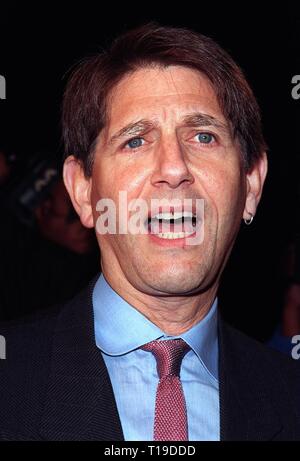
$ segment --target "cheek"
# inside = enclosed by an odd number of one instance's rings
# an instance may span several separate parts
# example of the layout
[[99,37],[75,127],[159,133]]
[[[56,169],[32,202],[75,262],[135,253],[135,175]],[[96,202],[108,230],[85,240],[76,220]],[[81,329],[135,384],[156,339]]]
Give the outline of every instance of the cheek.
[[118,187],[117,188],[118,181],[116,175],[116,173],[113,168],[109,169],[103,168],[98,165],[97,170],[94,166],[94,170],[92,178],[91,197],[91,202],[94,208],[97,202],[101,199],[111,199],[115,201],[117,197]]
[[[145,177],[147,177],[146,170],[138,169],[133,165],[127,168],[122,168],[122,165],[118,164],[115,168],[103,168],[100,175],[100,169],[97,169],[97,174],[93,174],[91,193],[91,202],[93,221],[95,224],[101,214],[99,210],[99,205],[106,214],[107,208],[103,209],[104,204],[99,202],[105,199],[109,199],[109,208],[115,216],[115,221],[117,226],[119,225],[120,215],[120,210],[126,210],[132,200],[139,198],[143,192],[145,183]],[[109,240],[106,235],[103,240]],[[120,240],[122,242],[124,238],[122,236]],[[106,174],[102,174],[105,170]]]
[[103,197],[116,198],[120,191],[126,191],[129,195],[138,196],[140,191],[144,186],[146,181],[149,176],[151,168],[145,164],[145,160],[132,156],[131,157],[123,156],[117,156],[99,161],[95,164],[94,169],[96,171],[95,176],[93,179],[93,196]]
[[203,187],[208,198],[208,205],[210,204],[214,211],[218,216],[218,219],[224,221],[234,215],[235,217],[243,208],[245,196],[245,181],[240,168],[238,165],[234,164],[229,167],[221,166],[217,167],[207,167],[205,171],[202,175]]

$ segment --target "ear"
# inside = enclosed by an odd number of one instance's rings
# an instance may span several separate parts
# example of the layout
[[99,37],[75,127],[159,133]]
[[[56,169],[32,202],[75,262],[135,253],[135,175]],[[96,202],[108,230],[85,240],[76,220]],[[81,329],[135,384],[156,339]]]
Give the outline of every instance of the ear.
[[87,178],[84,173],[83,167],[80,161],[73,156],[68,156],[64,163],[63,172],[63,177],[66,188],[70,196],[74,208],[79,216],[82,223],[85,227],[90,228],[94,227],[93,221],[91,201],[90,200],[91,182],[91,178]]
[[263,187],[265,180],[268,168],[267,155],[265,151],[262,155],[252,168],[247,174],[246,180],[247,182],[247,192],[243,218],[247,220],[254,216],[262,194]]

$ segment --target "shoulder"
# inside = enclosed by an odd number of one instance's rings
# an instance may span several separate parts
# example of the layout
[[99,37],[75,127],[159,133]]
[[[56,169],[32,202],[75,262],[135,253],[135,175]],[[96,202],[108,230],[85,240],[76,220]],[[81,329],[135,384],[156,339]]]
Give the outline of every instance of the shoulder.
[[276,366],[276,364],[280,367],[289,368],[297,373],[300,369],[300,360],[296,360],[286,354],[284,354],[250,337],[221,320],[220,332],[221,342],[227,347],[231,347],[233,355],[243,355],[245,359],[251,360],[251,359],[259,357],[261,362],[265,364],[269,363]]
[[88,287],[67,303],[53,307],[18,320],[0,323],[0,333],[2,340],[2,345],[5,345],[5,358],[0,360],[0,386],[1,390],[0,397],[1,418],[0,425],[0,439],[10,439],[16,435],[17,439],[22,439],[18,432],[31,434],[34,440],[38,438],[37,430],[45,402],[51,368],[51,362],[53,350],[53,343],[56,332],[62,325],[69,326],[79,314],[85,304],[90,291]]
[[12,434],[17,438],[21,427],[34,426],[40,415],[44,398],[49,370],[51,351],[51,342],[59,309],[55,308],[46,313],[30,316],[19,321],[7,322],[0,324],[0,333],[5,343],[5,358],[0,361],[0,385],[1,389],[0,400],[1,413],[0,432],[0,438],[11,440]]
[[289,401],[300,418],[300,360],[296,360],[259,342],[221,321],[220,332],[220,346],[223,351],[224,367],[228,368],[227,372],[237,376],[243,375],[245,386],[250,386],[253,382],[253,387],[263,392],[263,390],[276,400],[276,399],[287,402]]
[[89,285],[67,302],[62,304],[58,304],[47,309],[38,311],[25,317],[10,321],[0,322],[0,335],[5,338],[6,346],[6,360],[1,361],[0,363],[12,368],[22,361],[35,355],[35,351],[42,359],[43,351],[48,351],[51,346],[52,338],[57,326],[58,320],[60,325],[67,326],[77,321],[81,313],[81,308],[91,301],[92,292],[95,280],[92,280]]

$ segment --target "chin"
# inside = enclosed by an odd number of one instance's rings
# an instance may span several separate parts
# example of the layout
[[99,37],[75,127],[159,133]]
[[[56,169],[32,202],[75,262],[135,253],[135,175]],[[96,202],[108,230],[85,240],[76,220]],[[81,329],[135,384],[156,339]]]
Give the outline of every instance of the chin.
[[149,285],[156,291],[167,294],[174,295],[181,295],[197,291],[201,289],[203,278],[204,280],[203,274],[199,272],[199,268],[197,271],[193,270],[189,270],[185,268],[180,269],[178,267],[167,270],[158,270],[154,273],[150,274],[151,273],[145,274],[144,281]]

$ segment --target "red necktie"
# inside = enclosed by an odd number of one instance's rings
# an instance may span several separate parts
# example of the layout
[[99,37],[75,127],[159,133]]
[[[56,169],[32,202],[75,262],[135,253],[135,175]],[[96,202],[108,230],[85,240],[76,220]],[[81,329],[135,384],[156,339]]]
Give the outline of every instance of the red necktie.
[[190,348],[182,339],[175,339],[177,340],[153,341],[142,347],[142,349],[153,353],[157,362],[157,369],[160,380],[157,387],[155,408],[154,437],[154,441],[188,441],[188,435],[186,405],[181,382],[179,377],[181,364],[183,358]]

